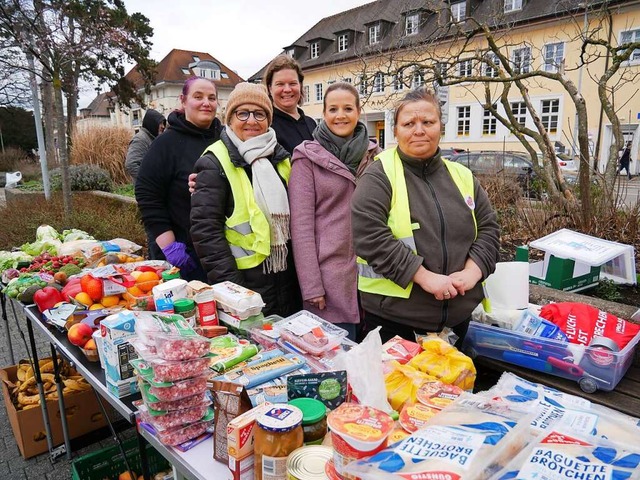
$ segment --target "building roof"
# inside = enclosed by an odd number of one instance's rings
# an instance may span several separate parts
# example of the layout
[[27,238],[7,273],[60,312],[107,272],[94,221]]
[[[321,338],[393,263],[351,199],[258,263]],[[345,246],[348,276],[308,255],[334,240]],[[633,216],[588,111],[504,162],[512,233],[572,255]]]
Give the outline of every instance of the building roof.
[[[191,76],[195,75],[194,69],[196,60],[214,62],[220,67],[222,79],[214,81],[218,87],[225,86],[233,88],[238,83],[243,82],[243,79],[225,65],[208,53],[188,50],[173,49],[157,64],[154,84],[164,83],[182,83]],[[143,80],[136,66],[125,75],[124,77],[140,88],[143,84]]]
[[105,92],[97,95],[87,107],[80,109],[81,116],[82,118],[93,117],[105,117],[109,118],[110,116],[109,108],[112,106],[114,100],[113,97],[113,93],[109,92]]
[[[443,15],[442,9],[449,4],[461,3],[455,0],[378,0],[322,19],[300,37],[292,42],[290,46],[305,46],[304,50],[298,49],[294,58],[299,62],[303,70],[333,64],[404,47],[409,47],[437,39],[446,39],[453,31],[449,28],[451,24],[448,16]],[[466,0],[468,17],[497,28],[513,27],[520,24],[561,17],[565,17],[568,13],[579,14],[584,11],[584,0],[523,0],[523,9],[504,14],[504,0]],[[421,25],[418,33],[410,36],[404,35],[406,13],[421,12]],[[368,27],[381,21],[385,31],[379,43],[369,46]],[[337,51],[336,33],[354,29],[355,35],[350,39],[348,48],[342,52]],[[327,45],[321,45],[320,52],[317,58],[310,58],[310,44],[319,39],[330,39]],[[258,81],[262,78],[267,65],[249,77],[249,81]],[[589,1],[589,8],[597,8],[601,1]]]

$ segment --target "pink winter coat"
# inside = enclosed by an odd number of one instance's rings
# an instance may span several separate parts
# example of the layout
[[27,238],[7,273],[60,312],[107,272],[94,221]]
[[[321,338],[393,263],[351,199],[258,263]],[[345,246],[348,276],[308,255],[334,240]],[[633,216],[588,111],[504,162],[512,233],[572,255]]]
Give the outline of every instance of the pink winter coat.
[[[358,303],[356,260],[351,233],[351,199],[357,181],[345,164],[315,141],[304,141],[293,151],[291,175],[288,186],[291,216],[291,233],[294,257],[305,309],[333,323],[360,323]],[[369,149],[363,162],[369,163],[380,150],[375,142],[370,142]],[[320,310],[310,304],[309,299],[325,296],[326,309]]]

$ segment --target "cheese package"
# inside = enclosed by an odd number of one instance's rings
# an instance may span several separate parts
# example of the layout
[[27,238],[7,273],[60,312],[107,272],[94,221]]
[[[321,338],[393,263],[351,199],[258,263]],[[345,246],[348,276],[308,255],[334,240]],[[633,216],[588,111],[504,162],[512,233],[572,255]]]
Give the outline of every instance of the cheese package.
[[640,478],[640,448],[633,444],[623,444],[591,436],[585,436],[569,431],[551,431],[524,449],[507,465],[493,476],[490,480],[567,479],[599,479],[622,480]]
[[476,376],[476,369],[471,359],[444,340],[435,335],[429,335],[422,342],[422,347],[424,351],[420,353],[408,362],[409,365],[436,378],[444,383],[457,386],[464,390],[471,391],[474,385]]
[[[363,480],[438,479],[442,478],[472,480],[485,479],[508,463],[528,442],[531,437],[528,433],[528,416],[505,407],[496,407],[488,403],[469,406],[459,404],[459,399],[436,415],[425,421],[420,429],[398,442],[366,459],[353,462],[345,467],[346,472]],[[473,395],[465,393],[461,398]]]

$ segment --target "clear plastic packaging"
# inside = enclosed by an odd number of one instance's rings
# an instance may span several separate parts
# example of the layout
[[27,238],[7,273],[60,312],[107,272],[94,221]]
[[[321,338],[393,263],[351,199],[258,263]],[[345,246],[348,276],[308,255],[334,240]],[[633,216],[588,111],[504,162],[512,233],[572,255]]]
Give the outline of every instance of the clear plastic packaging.
[[155,357],[146,357],[143,361],[137,360],[133,361],[138,372],[143,377],[151,375],[153,379],[159,382],[174,382],[198,376],[208,372],[210,360],[210,357],[205,357],[188,360],[176,361],[170,361]]
[[289,342],[294,346],[299,348],[313,355],[319,356],[335,347],[341,343],[343,338],[347,336],[347,331],[305,310],[302,310],[279,323],[280,335],[282,340]]
[[264,318],[261,325],[257,325],[251,328],[249,333],[252,340],[259,344],[266,349],[275,348],[277,347],[277,342],[280,337],[280,331],[279,324],[283,319],[283,317],[276,315],[271,315]]
[[159,386],[149,385],[148,392],[150,393],[162,401],[171,401],[198,394],[204,393],[207,389],[207,379],[208,375],[203,375],[201,376],[192,378],[173,383],[171,386]]
[[208,338],[196,335],[185,337],[170,335],[158,335],[155,340],[156,346],[156,352],[158,356],[164,359],[178,361],[196,359],[205,355],[209,352],[210,342]]
[[161,401],[149,393],[148,390],[141,389],[141,392],[144,403],[150,408],[156,410],[168,411],[181,410],[186,408],[190,408],[202,405],[209,405],[210,401],[205,393],[198,394],[172,401]]
[[167,412],[153,412],[143,406],[139,407],[140,417],[141,421],[152,425],[156,431],[165,430],[182,426],[200,421],[205,415],[209,408],[209,404],[205,404],[200,406]]
[[227,281],[212,286],[214,298],[222,310],[243,320],[260,313],[265,305],[260,294],[234,283]]
[[201,357],[209,351],[210,340],[197,334],[182,316],[174,314],[154,314],[142,312],[136,312],[135,330],[138,337],[146,346],[155,347],[155,353],[160,357],[167,360],[187,360]]
[[164,445],[175,446],[197,437],[209,429],[213,427],[213,420],[208,420],[190,424],[183,427],[179,427],[156,432],[158,438]]

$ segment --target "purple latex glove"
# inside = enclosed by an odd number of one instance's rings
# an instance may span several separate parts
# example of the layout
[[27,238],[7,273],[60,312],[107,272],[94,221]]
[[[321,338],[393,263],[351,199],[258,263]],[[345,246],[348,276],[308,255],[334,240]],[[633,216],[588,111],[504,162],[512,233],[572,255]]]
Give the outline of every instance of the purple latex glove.
[[191,272],[197,268],[197,265],[194,259],[187,253],[185,244],[180,242],[174,242],[162,249],[162,251],[168,262],[177,267],[185,273]]

